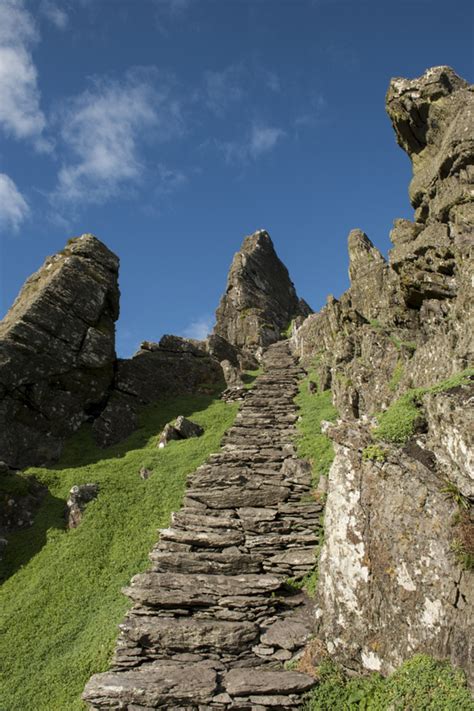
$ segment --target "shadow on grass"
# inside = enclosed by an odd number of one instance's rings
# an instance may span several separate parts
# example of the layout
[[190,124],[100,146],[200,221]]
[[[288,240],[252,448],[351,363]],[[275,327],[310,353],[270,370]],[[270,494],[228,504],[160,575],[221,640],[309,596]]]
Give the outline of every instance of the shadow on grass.
[[63,452],[59,461],[48,468],[54,470],[61,470],[67,468],[85,466],[101,461],[120,458],[126,455],[128,451],[142,448],[149,444],[151,439],[158,436],[166,424],[180,415],[188,416],[197,411],[206,409],[219,395],[222,389],[208,394],[194,394],[171,397],[164,399],[143,407],[139,414],[139,427],[125,439],[118,443],[105,448],[99,447],[93,439],[91,425],[86,424],[66,442]]
[[[0,583],[2,583],[30,560],[35,555],[40,551],[47,541],[49,532],[56,530],[64,530],[66,524],[65,519],[65,501],[53,496],[46,488],[41,497],[41,502],[38,509],[34,513],[34,522],[32,526],[13,531],[4,535],[8,543],[3,552],[2,560],[0,562]],[[28,489],[28,478],[15,475],[17,479],[17,489],[15,493]],[[1,486],[0,491],[4,493]]]
[[[92,436],[92,428],[90,424],[85,424],[73,435],[67,441],[59,461],[46,468],[51,471],[58,471],[83,467],[110,460],[123,458],[128,452],[151,446],[166,424],[180,415],[187,416],[206,409],[218,396],[221,390],[206,394],[193,394],[167,398],[144,407],[139,414],[139,425],[136,431],[119,443],[103,449],[96,444]],[[55,497],[46,487],[41,500],[35,509],[33,526],[5,534],[8,543],[0,563],[0,582],[3,582],[25,564],[40,551],[54,531],[65,529],[65,500]],[[15,475],[0,483],[0,494],[4,495],[6,505],[9,495],[23,496],[28,493],[30,476]],[[29,472],[35,474],[34,468]]]

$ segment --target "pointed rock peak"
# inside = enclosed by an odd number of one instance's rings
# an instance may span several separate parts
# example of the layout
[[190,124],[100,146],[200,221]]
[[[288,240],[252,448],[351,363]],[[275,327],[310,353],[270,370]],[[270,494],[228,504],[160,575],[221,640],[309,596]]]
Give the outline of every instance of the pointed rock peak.
[[260,229],[255,232],[244,239],[241,249],[241,252],[251,252],[258,248],[270,250],[274,251],[274,246],[269,234],[266,230]]
[[349,265],[349,274],[351,282],[364,274],[376,264],[385,264],[385,259],[378,249],[374,245],[365,233],[359,229],[355,229],[350,232],[348,239]]
[[282,333],[296,317],[306,315],[312,311],[305,302],[299,299],[289,276],[288,271],[277,255],[268,232],[262,229],[245,238],[239,251],[235,254],[228,276],[226,292],[222,298],[216,313],[216,324],[214,333],[246,353],[254,354],[262,348],[280,339]]
[[391,80],[386,97],[386,109],[394,127],[399,145],[411,156],[420,152],[424,149],[429,141],[427,135],[429,127],[428,117],[431,105],[459,90],[467,88],[469,84],[455,73],[453,69],[448,66],[438,66],[426,70],[422,76],[414,79],[396,78]]

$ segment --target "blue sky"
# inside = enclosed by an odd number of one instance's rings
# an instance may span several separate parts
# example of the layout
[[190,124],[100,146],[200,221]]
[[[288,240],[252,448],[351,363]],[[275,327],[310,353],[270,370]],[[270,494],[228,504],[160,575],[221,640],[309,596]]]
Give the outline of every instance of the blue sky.
[[142,340],[158,340],[164,332],[198,337],[210,328],[232,256],[247,233],[267,228],[301,295],[317,310],[330,292],[337,296],[347,287],[347,233],[359,226],[386,255],[393,219],[413,216],[406,192],[412,171],[408,157],[398,147],[383,105],[391,76],[418,77],[429,65],[450,64],[464,79],[473,80],[473,3],[462,0],[401,0],[79,0],[0,0],[0,221],[1,317],[8,309],[26,277],[71,237],[86,232],[94,233],[121,257],[121,315],[117,330],[118,354],[131,355]]

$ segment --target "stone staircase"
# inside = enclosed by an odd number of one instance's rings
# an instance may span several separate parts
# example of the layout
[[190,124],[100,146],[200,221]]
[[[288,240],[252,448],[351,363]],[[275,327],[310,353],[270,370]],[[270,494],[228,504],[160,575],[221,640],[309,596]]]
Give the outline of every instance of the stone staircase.
[[312,601],[288,582],[288,578],[300,579],[314,567],[322,506],[310,496],[310,466],[297,458],[293,442],[298,414],[294,399],[302,372],[291,355],[286,340],[270,346],[264,357],[265,371],[246,395],[233,427],[227,432],[220,452],[213,455],[189,477],[182,509],[172,517],[171,527],[161,531],[159,542],[150,554],[152,569],[134,577],[125,592],[135,604],[122,625],[111,671],[92,676],[82,696],[92,709],[124,709],[142,711],[160,708],[187,711],[251,709],[255,711],[301,708],[302,695],[316,683],[310,675],[284,669],[284,663],[296,657],[312,633]]

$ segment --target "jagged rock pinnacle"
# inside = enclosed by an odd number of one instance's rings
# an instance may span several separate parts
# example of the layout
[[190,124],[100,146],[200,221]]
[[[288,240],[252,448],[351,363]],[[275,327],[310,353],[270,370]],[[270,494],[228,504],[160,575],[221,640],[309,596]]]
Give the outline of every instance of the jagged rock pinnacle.
[[295,317],[308,315],[312,309],[303,301],[298,299],[294,286],[290,279],[287,269],[276,254],[272,241],[267,231],[261,229],[244,239],[241,249],[234,257],[228,276],[226,292],[222,298],[216,313],[217,320],[214,333],[245,352],[255,354],[260,349],[281,338],[281,333]]

